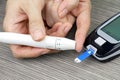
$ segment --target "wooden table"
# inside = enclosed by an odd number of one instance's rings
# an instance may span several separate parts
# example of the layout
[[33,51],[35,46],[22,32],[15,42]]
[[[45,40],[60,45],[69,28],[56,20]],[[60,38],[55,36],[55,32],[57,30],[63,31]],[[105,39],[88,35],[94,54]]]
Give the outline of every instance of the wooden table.
[[[17,59],[12,56],[12,53],[9,48],[8,45],[1,43],[0,44],[0,80],[120,80],[120,57],[112,61],[107,63],[103,63],[99,62],[92,58],[91,57],[87,59],[83,62],[79,64],[75,64],[73,60],[78,54],[74,51],[66,51],[56,54],[47,55],[41,56],[37,58],[33,59]],[[101,23],[116,13],[120,11],[120,0],[92,0],[92,16],[91,27],[89,32],[92,30]],[[1,0],[0,3],[0,31],[4,31],[2,29],[2,25],[5,7],[5,0]]]

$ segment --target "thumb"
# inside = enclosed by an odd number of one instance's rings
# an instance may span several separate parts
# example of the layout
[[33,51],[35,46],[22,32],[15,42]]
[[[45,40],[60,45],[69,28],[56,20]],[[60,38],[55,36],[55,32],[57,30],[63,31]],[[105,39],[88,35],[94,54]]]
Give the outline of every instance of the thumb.
[[42,8],[37,7],[35,6],[30,6],[32,7],[28,8],[26,13],[27,13],[29,20],[29,32],[34,40],[39,41],[43,39],[44,39],[45,35],[46,35],[45,30],[45,28],[42,16]]
[[58,13],[59,17],[63,18],[61,17],[63,17],[72,10],[78,6],[79,2],[79,0],[63,0],[58,9]]
[[45,36],[46,33],[45,32],[44,22],[43,21],[41,15],[37,15],[37,17],[33,16],[31,16],[31,18],[29,20],[29,30],[31,35],[33,39],[37,41],[42,40]]

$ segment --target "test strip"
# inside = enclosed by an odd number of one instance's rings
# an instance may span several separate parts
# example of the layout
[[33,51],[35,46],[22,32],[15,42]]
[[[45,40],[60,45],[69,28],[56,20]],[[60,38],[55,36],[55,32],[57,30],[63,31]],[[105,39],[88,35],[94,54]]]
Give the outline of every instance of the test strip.
[[94,50],[90,48],[91,49],[89,49],[83,53],[81,54],[76,58],[75,58],[74,62],[75,60],[75,63],[79,63],[86,59],[87,58],[91,55],[94,54]]

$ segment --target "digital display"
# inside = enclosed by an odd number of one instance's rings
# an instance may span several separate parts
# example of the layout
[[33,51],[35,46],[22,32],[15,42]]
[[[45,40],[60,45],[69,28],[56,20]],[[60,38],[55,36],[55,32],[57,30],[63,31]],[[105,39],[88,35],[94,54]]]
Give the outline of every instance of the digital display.
[[117,18],[113,21],[111,22],[101,29],[103,31],[110,36],[118,41],[120,41],[120,17]]

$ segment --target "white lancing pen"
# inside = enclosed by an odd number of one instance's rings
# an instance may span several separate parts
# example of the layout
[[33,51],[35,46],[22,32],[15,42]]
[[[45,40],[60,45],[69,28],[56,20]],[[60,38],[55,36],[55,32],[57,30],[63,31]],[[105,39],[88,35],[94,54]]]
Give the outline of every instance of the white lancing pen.
[[[75,40],[73,40],[65,38],[60,37],[46,36],[44,40],[43,38],[43,40],[38,42],[39,41],[34,41],[30,35],[24,34],[15,33],[9,32],[0,32],[0,42],[11,44],[23,45],[35,47],[42,48],[54,49],[59,50],[75,50],[75,44],[76,44]],[[80,62],[89,56],[86,51],[83,55],[78,56],[75,60],[76,63],[79,63]],[[92,53],[91,51],[90,56]]]
[[59,50],[75,50],[75,41],[70,39],[59,37],[50,36],[46,36],[42,41],[34,41],[30,35],[24,34],[15,33],[9,32],[0,32],[0,42],[11,44],[23,45],[35,47],[42,48],[54,49]]

